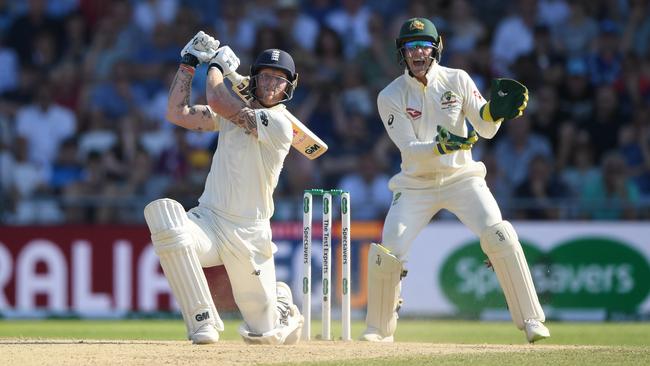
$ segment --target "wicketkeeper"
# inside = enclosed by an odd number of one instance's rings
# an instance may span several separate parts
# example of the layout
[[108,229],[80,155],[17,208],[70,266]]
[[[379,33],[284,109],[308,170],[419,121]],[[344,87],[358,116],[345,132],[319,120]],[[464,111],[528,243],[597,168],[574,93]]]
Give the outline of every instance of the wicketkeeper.
[[[199,205],[186,212],[178,202],[165,198],[151,202],[144,210],[153,245],[174,295],[180,306],[190,339],[197,344],[216,343],[224,326],[214,305],[202,268],[224,264],[231,282],[234,298],[245,322],[238,329],[245,342],[256,344],[294,344],[300,339],[303,318],[293,301],[288,285],[276,281],[273,255],[278,249],[272,241],[270,222],[274,209],[272,195],[293,139],[291,123],[283,112],[283,102],[290,99],[297,83],[297,75],[292,57],[282,50],[270,49],[261,53],[251,68],[251,107],[233,95],[224,83],[224,78],[235,72],[241,61],[228,46],[219,48],[219,41],[200,31],[181,51],[182,60],[169,92],[167,118],[176,125],[195,131],[219,131],[219,142]],[[210,63],[206,91],[209,105],[189,105],[191,85],[196,66],[201,63]]]
[[[488,257],[502,287],[513,321],[519,329],[524,330],[528,341],[532,342],[551,336],[544,324],[545,317],[537,296],[523,251],[513,226],[502,218],[500,210],[485,181],[486,169],[483,163],[472,160],[471,148],[478,138],[477,134],[485,138],[493,138],[503,121],[520,117],[528,102],[528,89],[515,80],[499,79],[492,80],[490,101],[486,102],[466,71],[444,67],[439,64],[443,43],[433,23],[424,18],[411,18],[403,24],[395,43],[401,63],[405,65],[405,72],[380,92],[377,103],[384,126],[390,137],[400,150],[402,159],[401,171],[390,180],[389,187],[393,193],[393,201],[385,220],[381,244],[372,244],[369,255],[368,268],[369,287],[366,329],[361,338],[368,341],[393,341],[400,304],[400,282],[407,272],[405,267],[410,246],[419,233],[439,210],[446,209],[453,213],[473,232],[479,236],[482,250]],[[466,118],[473,128],[468,128]]]

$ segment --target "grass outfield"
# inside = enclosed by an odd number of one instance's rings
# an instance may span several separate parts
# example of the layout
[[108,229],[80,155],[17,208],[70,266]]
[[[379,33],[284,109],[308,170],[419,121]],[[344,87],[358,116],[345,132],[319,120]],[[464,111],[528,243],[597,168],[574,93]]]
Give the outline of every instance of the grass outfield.
[[[458,365],[462,364],[501,365],[505,364],[574,365],[582,364],[595,365],[633,365],[650,364],[650,323],[547,323],[553,337],[530,347],[526,344],[524,335],[509,322],[493,322],[426,320],[400,320],[395,345],[382,345],[383,349],[396,346],[395,352],[388,355],[375,355],[376,349],[369,349],[364,353],[367,343],[355,342],[351,343],[318,341],[311,344],[302,343],[294,348],[304,352],[314,349],[313,357],[291,363],[294,358],[288,357],[282,364],[337,365],[365,365],[369,364],[386,365]],[[181,320],[137,320],[109,321],[53,320],[4,320],[0,321],[0,348],[24,344],[32,350],[34,345],[94,343],[106,350],[110,346],[142,343],[156,345],[168,343],[156,341],[185,341],[172,343],[182,348],[208,350],[216,348],[190,346],[184,339],[185,328]],[[221,334],[224,346],[240,347],[241,340],[236,331],[240,321],[227,320],[226,331]],[[15,355],[16,360],[29,363],[30,359],[18,350],[10,349],[13,353],[0,352],[2,354]],[[362,322],[354,322],[352,336],[357,337],[363,329]],[[277,363],[274,359],[252,358],[251,364]],[[334,322],[332,326],[333,335],[340,335],[340,324]],[[315,337],[321,326],[315,321],[312,325],[312,333]],[[319,351],[334,353],[333,357],[319,358]],[[291,354],[293,347],[280,347],[282,353]],[[343,348],[325,350],[333,344]],[[232,356],[236,358],[242,351],[235,350]],[[253,350],[259,347],[246,347]],[[101,359],[95,364],[102,364]],[[33,363],[46,364],[41,361]],[[277,347],[268,350],[273,352]]]

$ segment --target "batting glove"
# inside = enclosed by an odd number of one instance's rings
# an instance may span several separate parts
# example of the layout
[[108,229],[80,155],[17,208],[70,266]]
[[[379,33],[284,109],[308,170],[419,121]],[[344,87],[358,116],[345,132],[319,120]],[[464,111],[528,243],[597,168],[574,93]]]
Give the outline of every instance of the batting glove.
[[216,54],[210,62],[210,67],[217,67],[222,73],[224,77],[228,77],[232,75],[237,69],[240,64],[240,60],[235,54],[229,46],[223,46],[217,50]]
[[195,67],[200,64],[209,62],[215,55],[219,46],[220,42],[202,31],[200,31],[185,45],[180,54],[182,58],[181,62],[190,66]]
[[436,137],[436,144],[433,150],[435,155],[446,155],[458,150],[470,150],[478,140],[478,136],[475,131],[471,130],[467,137],[462,137],[451,133],[443,127],[437,126],[438,135]]
[[529,98],[528,94],[528,90],[523,84],[511,79],[493,79],[491,83],[491,88],[490,101],[481,108],[480,113],[482,119],[494,122],[502,122],[503,120],[514,119],[522,115],[526,107]]

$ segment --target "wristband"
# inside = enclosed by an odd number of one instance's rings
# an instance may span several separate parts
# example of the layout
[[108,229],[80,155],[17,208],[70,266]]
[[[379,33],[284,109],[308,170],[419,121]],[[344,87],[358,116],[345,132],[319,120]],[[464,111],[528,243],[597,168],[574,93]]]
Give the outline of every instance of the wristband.
[[186,53],[182,58],[181,60],[181,64],[184,64],[194,68],[199,64],[199,61],[197,57],[189,53]]
[[195,71],[195,68],[183,63],[182,62],[179,66],[179,68],[183,69],[187,71],[193,75],[194,75]]
[[217,63],[211,63],[210,65],[209,63],[208,72],[211,67],[216,67],[222,74],[223,76],[224,72],[221,66]]

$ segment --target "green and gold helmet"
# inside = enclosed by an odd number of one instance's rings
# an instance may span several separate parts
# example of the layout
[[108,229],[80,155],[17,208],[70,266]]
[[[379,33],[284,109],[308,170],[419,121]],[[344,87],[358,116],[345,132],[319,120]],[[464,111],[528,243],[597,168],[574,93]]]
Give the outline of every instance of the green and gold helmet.
[[433,23],[429,20],[425,18],[411,18],[404,22],[400,29],[399,35],[396,39],[396,46],[398,53],[400,63],[404,63],[404,54],[403,49],[406,42],[418,40],[427,40],[432,42],[434,49],[433,56],[439,63],[443,46],[442,43],[442,39]]

